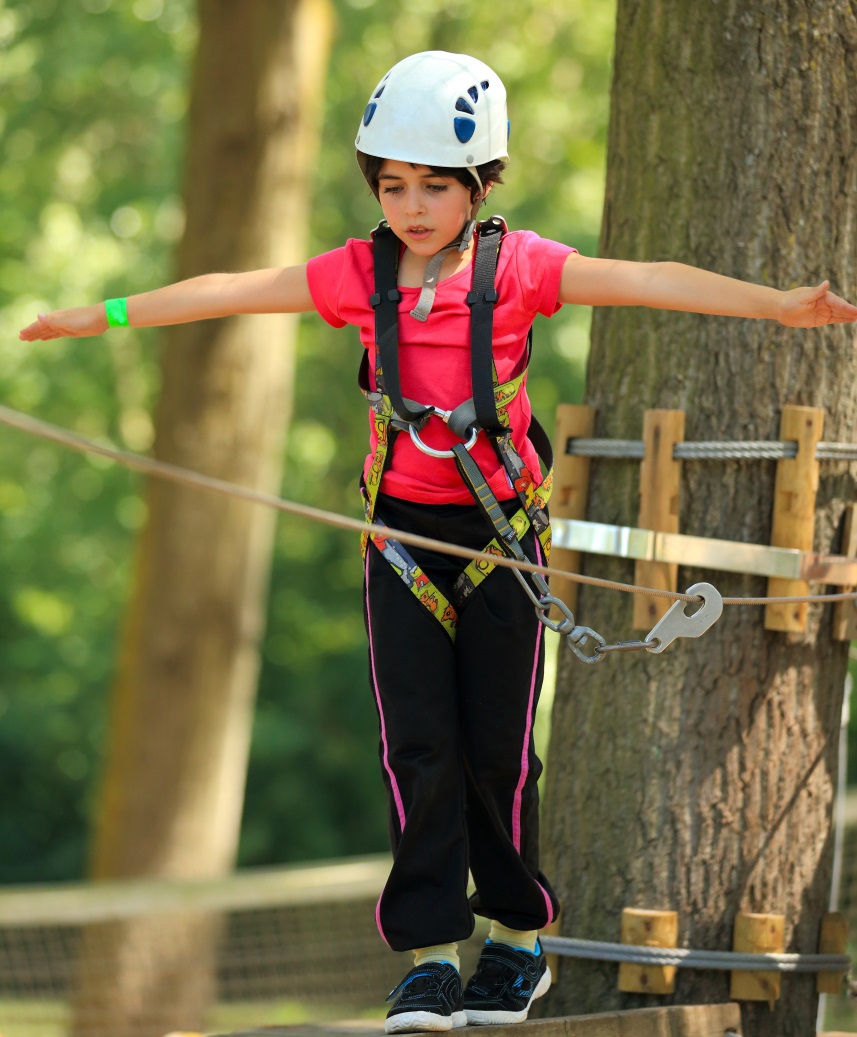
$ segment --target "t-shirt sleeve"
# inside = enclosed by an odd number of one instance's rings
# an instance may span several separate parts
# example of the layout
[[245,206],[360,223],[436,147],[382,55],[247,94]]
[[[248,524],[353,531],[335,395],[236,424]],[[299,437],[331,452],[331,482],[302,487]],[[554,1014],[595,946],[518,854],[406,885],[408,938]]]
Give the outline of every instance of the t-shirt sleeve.
[[320,316],[331,325],[338,328],[344,327],[348,322],[340,313],[343,280],[348,261],[348,244],[310,259],[307,264],[307,276],[309,288],[313,302]]
[[564,263],[569,254],[576,252],[575,248],[550,239],[543,238],[531,231],[521,231],[517,236],[515,254],[516,269],[523,292],[533,312],[550,317],[559,310],[562,304],[558,298]]

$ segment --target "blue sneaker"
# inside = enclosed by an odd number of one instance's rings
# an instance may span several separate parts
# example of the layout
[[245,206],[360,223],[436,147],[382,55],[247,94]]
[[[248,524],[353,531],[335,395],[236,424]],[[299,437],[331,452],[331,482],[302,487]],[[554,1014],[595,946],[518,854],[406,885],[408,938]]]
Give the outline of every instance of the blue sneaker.
[[465,1026],[468,1020],[462,1008],[462,983],[458,970],[449,962],[430,962],[413,968],[387,997],[387,1001],[395,1002],[388,1013],[385,1024],[385,1032],[389,1034],[429,1031],[443,1031]]
[[518,1023],[526,1020],[531,1003],[548,990],[551,983],[551,975],[545,956],[538,942],[535,953],[488,941],[481,954],[474,974],[467,984],[463,997],[463,1006],[468,1023],[477,1025]]

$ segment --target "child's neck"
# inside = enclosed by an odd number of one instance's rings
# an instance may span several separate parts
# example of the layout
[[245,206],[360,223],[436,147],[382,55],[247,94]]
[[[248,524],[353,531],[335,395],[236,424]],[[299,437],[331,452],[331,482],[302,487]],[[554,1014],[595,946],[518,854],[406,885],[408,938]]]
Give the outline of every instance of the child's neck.
[[[398,287],[417,288],[422,286],[425,270],[432,257],[416,254],[406,247],[400,258],[398,272]],[[460,252],[456,249],[446,255],[440,270],[438,281],[442,281],[454,275],[469,266],[472,258],[473,243],[471,242],[465,252]]]

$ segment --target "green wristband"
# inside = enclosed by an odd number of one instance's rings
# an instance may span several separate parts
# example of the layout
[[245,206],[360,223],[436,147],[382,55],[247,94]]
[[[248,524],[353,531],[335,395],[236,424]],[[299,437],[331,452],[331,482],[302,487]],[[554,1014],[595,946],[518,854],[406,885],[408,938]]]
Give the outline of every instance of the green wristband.
[[105,301],[105,309],[108,327],[128,326],[129,323],[127,311],[127,298],[119,298],[115,299],[110,299]]

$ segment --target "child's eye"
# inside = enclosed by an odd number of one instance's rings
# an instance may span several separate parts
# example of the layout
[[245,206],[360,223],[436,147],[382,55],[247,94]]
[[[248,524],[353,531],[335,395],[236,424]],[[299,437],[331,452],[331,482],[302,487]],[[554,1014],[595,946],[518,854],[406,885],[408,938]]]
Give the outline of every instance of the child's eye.
[[428,186],[429,190],[439,193],[444,192],[448,189],[448,185],[444,184],[430,184],[426,186]]
[[402,190],[400,186],[388,186],[383,188],[382,193],[387,194],[393,193],[397,193]]

